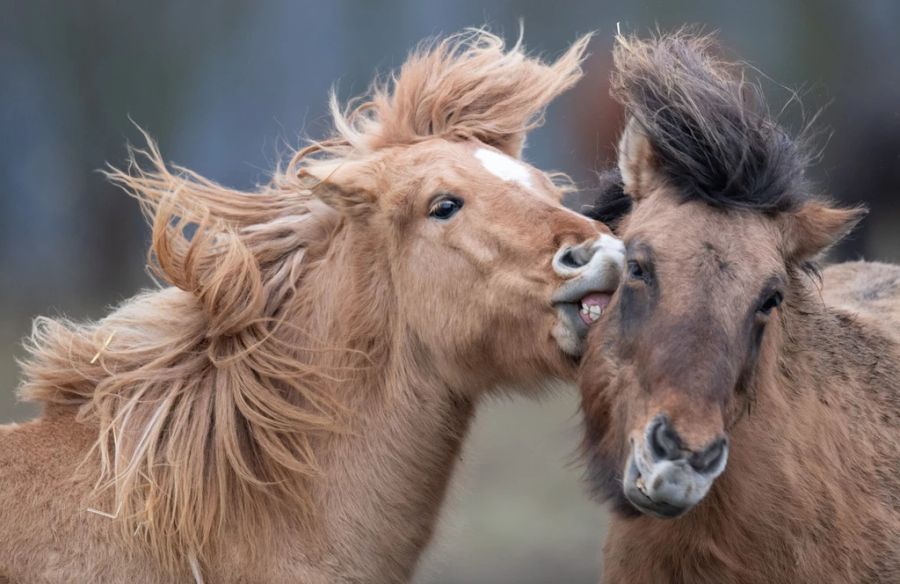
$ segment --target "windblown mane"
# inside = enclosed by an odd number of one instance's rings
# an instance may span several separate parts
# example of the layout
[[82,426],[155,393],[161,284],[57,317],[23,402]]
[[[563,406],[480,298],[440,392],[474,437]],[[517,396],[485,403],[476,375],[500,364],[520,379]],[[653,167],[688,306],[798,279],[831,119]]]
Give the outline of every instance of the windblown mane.
[[385,147],[402,145],[437,136],[452,140],[475,139],[500,147],[520,149],[524,131],[538,124],[547,102],[577,81],[587,38],[582,39],[552,65],[527,57],[518,43],[507,51],[499,38],[483,31],[472,31],[417,50],[391,82],[374,85],[371,98],[345,115],[332,97],[335,134],[296,152],[287,168],[277,170],[270,182],[249,193],[226,188],[181,167],[167,167],[151,138],[146,149],[131,151],[127,170],[109,169],[107,176],[139,201],[153,227],[148,265],[164,286],[138,294],[98,322],[80,323],[39,317],[28,342],[21,396],[56,409],[73,406],[83,422],[97,428],[98,436],[86,470],[99,463],[96,511],[118,522],[127,541],[144,543],[171,568],[204,558],[219,534],[236,531],[248,540],[283,517],[307,516],[313,505],[308,482],[320,473],[314,449],[318,438],[346,430],[347,417],[335,390],[369,360],[358,352],[352,339],[327,334],[322,318],[307,322],[316,309],[316,285],[308,274],[339,245],[346,219],[316,196],[318,183],[305,171],[366,156]]
[[804,180],[808,158],[796,142],[776,122],[766,110],[759,85],[746,80],[741,69],[735,65],[720,61],[714,55],[712,37],[683,31],[676,34],[658,36],[649,40],[620,36],[614,50],[613,97],[622,103],[650,141],[659,170],[670,180],[680,196],[722,208],[745,208],[767,213],[787,211],[798,207],[808,192]]
[[370,98],[343,112],[333,93],[329,105],[339,135],[313,145],[340,156],[364,154],[385,147],[410,144],[434,137],[456,140],[475,139],[503,150],[517,152],[521,150],[523,137],[530,130],[542,124],[544,110],[552,99],[573,86],[583,74],[580,67],[590,36],[581,37],[557,60],[549,65],[526,55],[520,41],[507,51],[502,39],[481,29],[472,29],[442,40],[424,43],[410,55],[397,74],[372,86]]
[[[181,168],[171,173],[151,140],[147,150],[132,151],[129,172],[111,170],[107,176],[138,199],[153,226],[148,267],[167,287],[141,293],[98,322],[82,324],[40,316],[28,342],[21,395],[28,400],[78,408],[79,418],[99,428],[93,455],[99,459],[97,511],[119,520],[129,541],[137,530],[168,564],[175,564],[180,549],[199,555],[227,522],[253,530],[267,515],[265,507],[290,505],[302,511],[309,505],[301,483],[318,472],[311,445],[315,435],[338,430],[342,413],[330,390],[339,372],[315,363],[295,347],[304,347],[307,353],[329,349],[291,321],[303,312],[303,297],[298,293],[307,267],[306,254],[325,243],[336,224],[335,213],[316,200],[308,190],[285,176],[252,194],[226,189]],[[147,170],[136,165],[137,155],[150,162]]]

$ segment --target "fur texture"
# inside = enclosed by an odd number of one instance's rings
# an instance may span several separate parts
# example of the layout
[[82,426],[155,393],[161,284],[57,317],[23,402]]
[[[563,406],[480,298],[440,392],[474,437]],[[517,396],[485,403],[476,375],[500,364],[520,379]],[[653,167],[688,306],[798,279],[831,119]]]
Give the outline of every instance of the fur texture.
[[[235,192],[182,168],[167,167],[153,142],[133,157],[126,171],[109,169],[109,177],[138,199],[153,226],[149,265],[163,286],[129,299],[105,318],[88,324],[40,317],[28,342],[21,396],[46,406],[40,420],[0,429],[0,574],[16,581],[164,582],[205,579],[210,582],[398,582],[408,579],[429,536],[478,397],[501,384],[530,384],[554,377],[574,378],[573,364],[551,337],[558,316],[549,299],[564,280],[552,271],[551,259],[561,246],[594,239],[603,227],[564,208],[551,178],[531,167],[534,189],[493,176],[472,154],[479,148],[494,147],[518,157],[527,131],[538,124],[547,102],[577,81],[587,39],[581,39],[557,61],[547,64],[483,31],[472,31],[418,49],[390,82],[374,86],[371,98],[344,115],[333,100],[335,134],[302,150],[256,192]],[[429,217],[432,204],[447,192],[466,202],[458,217],[444,222]]]
[[[773,121],[741,101],[745,86],[740,70],[713,57],[710,40],[679,34],[644,40],[622,38],[616,52],[616,93],[634,117],[623,134],[619,155],[622,187],[634,203],[618,229],[627,246],[628,272],[598,326],[593,329],[581,371],[588,481],[598,499],[612,502],[614,510],[605,548],[604,582],[711,584],[867,583],[900,581],[900,418],[900,266],[864,262],[831,266],[818,279],[808,271],[809,262],[851,228],[861,216],[858,210],[837,209],[800,188],[804,161]],[[663,413],[670,421],[681,448],[690,452],[725,437],[730,441],[727,465],[704,498],[673,520],[642,513],[624,488],[636,452],[644,452],[645,428]]]

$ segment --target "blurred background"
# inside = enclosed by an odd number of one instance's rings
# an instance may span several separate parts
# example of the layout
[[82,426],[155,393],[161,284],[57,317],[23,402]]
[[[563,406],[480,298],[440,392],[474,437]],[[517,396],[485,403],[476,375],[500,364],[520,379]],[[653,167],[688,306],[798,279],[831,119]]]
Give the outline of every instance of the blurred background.
[[[531,135],[525,157],[539,168],[566,171],[589,193],[595,171],[608,164],[622,115],[608,98],[609,56],[617,21],[624,32],[645,33],[658,25],[663,31],[690,22],[718,32],[729,50],[770,75],[771,104],[776,111],[791,95],[787,88],[799,90],[803,103],[785,111],[785,122],[796,127],[827,105],[818,122],[824,154],[813,175],[822,191],[848,203],[866,202],[872,210],[862,229],[836,253],[837,257],[900,261],[900,87],[900,4],[894,0],[781,0],[746,2],[563,0],[493,1],[352,1],[246,0],[125,2],[109,0],[0,0],[0,395],[0,423],[33,416],[33,407],[15,401],[19,344],[37,313],[93,319],[151,282],[142,268],[148,233],[135,203],[105,182],[97,170],[107,162],[122,164],[126,141],[141,141],[132,119],[158,139],[165,157],[231,187],[252,188],[305,136],[320,136],[326,130],[325,99],[333,84],[344,99],[365,91],[374,74],[399,65],[409,50],[422,38],[484,24],[513,39],[523,18],[527,48],[556,56],[580,33],[597,30],[584,81],[552,107],[545,127]],[[420,584],[597,582],[604,511],[585,496],[572,455],[579,439],[575,393],[566,391],[538,403],[512,399],[494,403],[480,413],[436,541],[416,578]]]

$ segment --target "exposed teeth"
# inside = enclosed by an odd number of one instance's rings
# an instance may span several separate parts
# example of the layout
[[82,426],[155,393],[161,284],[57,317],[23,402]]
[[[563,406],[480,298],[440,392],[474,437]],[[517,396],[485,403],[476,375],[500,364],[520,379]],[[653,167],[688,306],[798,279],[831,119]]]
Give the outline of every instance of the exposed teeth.
[[593,305],[589,306],[582,303],[580,313],[586,316],[593,322],[597,321],[600,317],[602,313],[602,309],[598,306]]

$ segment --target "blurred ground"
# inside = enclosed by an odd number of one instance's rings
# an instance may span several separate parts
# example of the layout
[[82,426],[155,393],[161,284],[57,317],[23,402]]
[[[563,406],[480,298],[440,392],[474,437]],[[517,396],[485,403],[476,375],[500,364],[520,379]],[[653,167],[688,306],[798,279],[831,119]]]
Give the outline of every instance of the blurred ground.
[[467,445],[460,474],[457,478],[453,496],[446,509],[436,544],[428,554],[416,581],[420,584],[457,584],[480,583],[503,584],[595,584],[599,578],[601,539],[605,532],[605,515],[600,506],[588,500],[580,482],[581,467],[570,463],[579,440],[577,405],[574,387],[538,403],[520,398],[493,402],[479,412],[474,431]]

